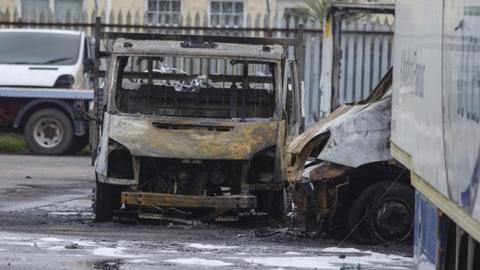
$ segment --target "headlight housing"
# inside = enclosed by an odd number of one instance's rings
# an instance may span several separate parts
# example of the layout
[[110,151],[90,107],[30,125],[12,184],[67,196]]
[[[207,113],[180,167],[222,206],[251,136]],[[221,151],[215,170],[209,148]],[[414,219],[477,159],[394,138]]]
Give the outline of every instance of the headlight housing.
[[58,88],[69,89],[73,87],[75,82],[74,78],[72,75],[68,75],[61,75],[56,81],[54,85],[54,88]]

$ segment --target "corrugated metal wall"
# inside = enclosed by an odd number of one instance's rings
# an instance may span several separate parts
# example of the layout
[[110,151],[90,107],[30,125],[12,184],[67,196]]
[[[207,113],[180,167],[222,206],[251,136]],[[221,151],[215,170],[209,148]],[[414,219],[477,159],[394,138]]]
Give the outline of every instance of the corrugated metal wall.
[[[340,93],[340,104],[348,103],[358,101],[367,97],[375,86],[391,65],[391,56],[393,37],[393,26],[387,22],[374,21],[365,23],[353,23],[351,24],[343,23],[342,28],[343,32],[341,42],[342,59],[341,64]],[[307,33],[305,36],[305,68],[304,91],[304,109],[306,124],[307,126],[311,125],[317,121],[319,116],[321,94],[320,90],[322,51],[322,36],[318,33]],[[315,28],[319,27],[318,23],[307,23],[307,29]]]

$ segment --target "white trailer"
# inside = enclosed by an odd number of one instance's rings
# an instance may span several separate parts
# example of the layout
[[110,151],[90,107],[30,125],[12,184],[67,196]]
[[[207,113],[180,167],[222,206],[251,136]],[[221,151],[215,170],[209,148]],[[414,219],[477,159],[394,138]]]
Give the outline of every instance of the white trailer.
[[418,269],[480,269],[480,204],[478,184],[480,177],[480,0],[396,0],[396,24],[393,62],[394,66],[393,86],[391,150],[393,156],[411,170],[411,182],[416,191],[414,246],[414,257]]

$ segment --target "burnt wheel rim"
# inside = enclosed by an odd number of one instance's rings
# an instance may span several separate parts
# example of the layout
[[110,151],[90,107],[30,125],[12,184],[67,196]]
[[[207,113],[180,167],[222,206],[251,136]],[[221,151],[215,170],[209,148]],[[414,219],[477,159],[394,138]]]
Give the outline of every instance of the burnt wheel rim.
[[33,135],[35,142],[39,145],[44,148],[53,148],[57,146],[62,142],[64,133],[62,125],[56,119],[50,118],[43,118],[35,124],[33,131]]
[[407,203],[401,200],[393,198],[385,199],[375,210],[373,214],[373,227],[375,235],[384,242],[401,242],[408,238],[411,233],[413,226],[413,217],[412,212]]

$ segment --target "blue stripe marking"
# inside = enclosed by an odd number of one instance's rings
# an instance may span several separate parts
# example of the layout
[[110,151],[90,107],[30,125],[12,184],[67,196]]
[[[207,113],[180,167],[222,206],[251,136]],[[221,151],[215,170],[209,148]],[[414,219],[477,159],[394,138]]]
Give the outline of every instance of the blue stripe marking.
[[0,87],[0,97],[21,98],[34,98],[57,99],[66,99],[89,100],[94,100],[94,90],[63,89],[45,88],[4,88]]

